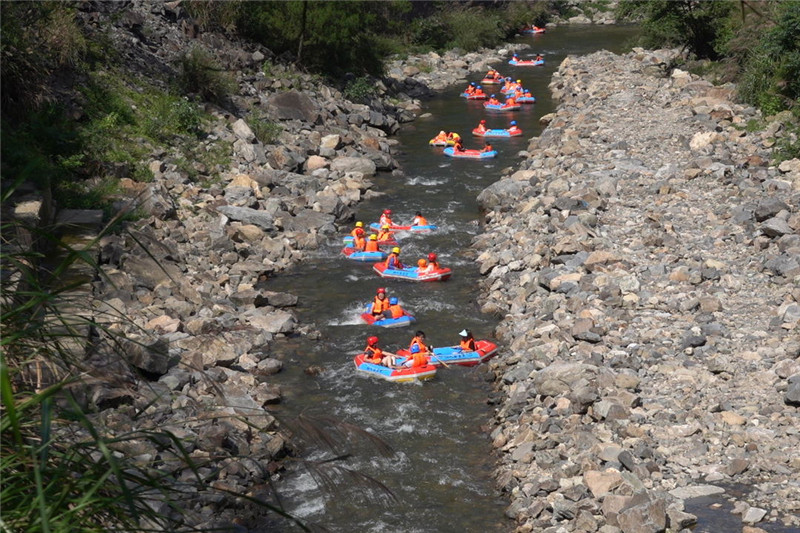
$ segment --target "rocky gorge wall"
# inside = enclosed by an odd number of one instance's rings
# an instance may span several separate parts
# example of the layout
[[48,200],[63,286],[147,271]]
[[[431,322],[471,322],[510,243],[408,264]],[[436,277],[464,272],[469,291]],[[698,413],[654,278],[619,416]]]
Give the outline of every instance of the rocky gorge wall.
[[[144,217],[127,225],[125,231],[104,236],[94,250],[99,268],[90,293],[79,294],[86,303],[85,319],[97,324],[91,343],[78,343],[87,379],[76,393],[98,430],[108,437],[143,432],[141,438],[128,438],[114,450],[145,468],[171,473],[185,495],[180,520],[188,527],[234,529],[264,527],[263,511],[230,493],[272,501],[272,482],[280,478],[281,459],[294,452],[297,442],[269,410],[281,400],[281,391],[270,377],[284,366],[272,343],[290,334],[316,335],[312,324],[298,324],[293,311],[297,296],[269,290],[268,280],[298,262],[351,224],[357,202],[375,195],[371,179],[378,171],[401,173],[392,155],[392,135],[421,108],[420,98],[434,93],[427,79],[451,84],[503,57],[500,52],[430,55],[425,59],[449,65],[437,78],[408,63],[394,69],[385,80],[375,80],[377,96],[364,105],[347,100],[341,91],[283,63],[266,48],[225,35],[200,31],[180,2],[136,2],[81,2],[77,15],[87,33],[114,48],[127,77],[123,84],[145,78],[150,85],[168,87],[178,75],[181,57],[194,47],[207,51],[238,86],[223,105],[203,104],[211,119],[202,138],[195,140],[200,151],[224,150],[229,160],[213,168],[192,160],[190,172],[173,149],[154,147],[146,163],[153,181],[139,183],[122,167],[116,169],[123,192],[117,204],[120,210],[137,209]],[[71,231],[88,231],[87,243],[102,224],[101,211],[57,210],[55,221]],[[13,210],[16,218],[45,223],[41,200],[22,198]],[[254,114],[281,127],[276,141],[264,143],[251,128]],[[65,88],[59,96],[74,117],[82,116],[80,95]],[[188,489],[184,451],[195,463],[202,488]],[[170,432],[182,448],[148,438],[147,432]],[[178,516],[164,505],[165,516]],[[75,428],[55,428],[66,435]]]
[[721,493],[732,484],[744,484],[751,490],[739,498],[729,497],[747,532],[763,521],[800,528],[800,411],[800,159],[770,166],[771,148],[782,133],[779,120],[758,131],[747,126],[761,118],[756,110],[734,103],[732,86],[718,87],[680,70],[664,71],[676,52],[636,50],[622,57],[605,52],[564,60],[549,86],[560,105],[539,137],[531,139],[526,159],[511,173],[483,191],[478,198],[486,213],[485,231],[473,243],[479,254],[483,311],[503,317],[496,333],[504,352],[490,364],[498,375],[491,401],[497,405],[492,443],[500,456],[496,483],[512,500],[506,514],[518,523],[517,531],[630,533],[683,530],[696,518],[682,509],[685,498]]

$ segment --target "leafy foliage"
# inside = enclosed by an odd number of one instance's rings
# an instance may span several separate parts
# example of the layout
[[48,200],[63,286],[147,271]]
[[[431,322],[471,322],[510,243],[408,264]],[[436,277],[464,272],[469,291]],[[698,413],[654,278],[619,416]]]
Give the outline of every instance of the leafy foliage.
[[354,102],[365,103],[368,99],[376,94],[376,90],[374,82],[368,76],[363,76],[351,80],[346,83],[343,93],[346,98]]
[[3,113],[16,115],[43,101],[48,96],[45,82],[50,75],[59,68],[76,63],[87,50],[86,39],[76,22],[73,7],[64,2],[48,1],[44,2],[0,2],[0,17],[2,37],[0,41],[0,82],[2,86]]
[[224,103],[226,98],[236,90],[236,82],[229,73],[223,70],[207,51],[198,46],[189,51],[181,58],[179,85],[184,94],[197,94],[204,100],[220,104]]
[[767,114],[773,114],[793,106],[800,97],[800,4],[793,2],[782,2],[772,5],[773,12],[768,14],[774,20],[767,28],[745,40],[735,51],[739,53],[743,71],[739,85],[739,93],[743,100],[759,107]]
[[720,38],[724,32],[725,26],[734,8],[734,3],[728,0],[708,2],[697,0],[622,0],[618,7],[617,15],[622,19],[642,19],[642,45],[646,47],[684,46],[698,58],[719,59]]

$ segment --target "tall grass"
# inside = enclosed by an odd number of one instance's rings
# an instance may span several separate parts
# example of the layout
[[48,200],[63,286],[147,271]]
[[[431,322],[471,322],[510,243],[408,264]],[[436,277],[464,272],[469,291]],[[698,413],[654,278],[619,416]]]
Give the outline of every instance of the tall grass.
[[[0,464],[1,531],[43,533],[69,531],[201,531],[189,512],[202,501],[218,501],[218,508],[237,507],[241,516],[271,513],[286,518],[305,531],[309,527],[283,511],[274,491],[244,492],[213,483],[222,461],[248,461],[235,451],[212,450],[196,456],[187,452],[189,444],[145,417],[157,402],[111,415],[98,410],[86,393],[115,375],[126,375],[126,358],[117,324],[133,325],[130,318],[112,309],[100,314],[91,290],[92,279],[103,274],[94,259],[99,240],[123,217],[122,212],[95,237],[82,244],[69,244],[56,227],[39,229],[5,217],[2,224],[0,316]],[[385,455],[393,452],[380,438],[353,426],[332,420],[313,420],[301,418],[281,425],[298,438],[330,452],[320,461],[298,461],[309,470],[324,490],[340,490],[343,483],[365,487],[383,502],[394,497],[381,483],[345,467],[348,442],[355,438],[366,439]],[[89,355],[101,349],[111,349],[112,364],[121,370],[111,377],[98,373]],[[264,427],[255,422],[259,416],[235,417],[255,434],[273,430],[274,418],[260,411]],[[194,424],[223,423],[233,415],[207,413]],[[3,204],[8,206],[13,186],[3,192]],[[157,457],[140,456],[143,449],[157,451]],[[114,423],[115,418],[126,420],[129,414],[136,423]],[[272,485],[265,467],[262,481]],[[186,412],[187,424],[192,425],[192,413]]]

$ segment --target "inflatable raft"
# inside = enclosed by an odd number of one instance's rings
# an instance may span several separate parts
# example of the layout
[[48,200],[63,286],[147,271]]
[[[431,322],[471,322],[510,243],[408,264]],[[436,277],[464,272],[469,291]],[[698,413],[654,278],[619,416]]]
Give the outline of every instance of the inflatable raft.
[[522,96],[523,97],[518,97],[517,96],[516,101],[521,104],[532,104],[536,102],[536,98],[532,96],[528,97]]
[[483,85],[495,85],[499,84],[504,83],[504,79],[502,77],[497,79],[493,78],[485,78],[481,80],[480,84]]
[[509,111],[513,111],[521,109],[520,105],[495,104],[484,103],[484,109],[491,111],[502,111],[500,112]]
[[453,147],[448,147],[443,150],[444,155],[451,157],[457,158],[480,159],[486,159],[493,158],[497,156],[497,151],[493,151],[485,152],[478,150],[466,150],[459,152],[455,152]]
[[385,260],[388,256],[385,252],[381,251],[371,252],[359,251],[355,248],[350,246],[346,246],[342,249],[342,253],[349,259],[362,262],[375,262]]
[[415,322],[415,317],[411,315],[406,315],[396,318],[386,318],[382,316],[375,316],[371,314],[372,305],[368,304],[365,309],[365,311],[361,315],[362,320],[371,325],[389,328],[394,327],[402,327],[407,326]]
[[461,93],[460,96],[468,100],[484,100],[488,98],[488,95],[484,93],[480,94],[475,94]]
[[513,66],[537,66],[544,65],[544,59],[536,60],[515,60],[511,59],[508,63]]
[[392,382],[405,382],[420,381],[430,379],[434,377],[436,373],[436,367],[432,365],[426,365],[417,367],[398,369],[393,369],[379,364],[364,362],[365,354],[362,353],[354,357],[354,362],[357,372],[363,374],[372,376]]
[[[489,359],[495,355],[497,351],[497,345],[491,341],[485,340],[477,340],[475,351],[464,351],[459,346],[441,347],[433,348],[433,354],[428,357],[429,364],[435,366],[448,365],[475,366]],[[412,355],[406,350],[402,349],[397,351],[397,355],[406,358]]]
[[447,268],[442,268],[426,274],[420,275],[417,267],[407,267],[403,269],[387,269],[385,263],[378,263],[373,266],[373,270],[382,277],[389,278],[423,282],[442,281],[449,279],[452,273],[451,269]]
[[[438,229],[438,226],[434,225],[418,225],[412,226],[392,225],[390,228],[391,231],[405,231],[421,233],[427,233]],[[379,223],[371,223],[370,226],[371,229],[377,230],[381,227]],[[385,241],[379,241],[379,244],[381,244]]]
[[481,131],[476,128],[472,130],[472,134],[476,136],[483,137],[514,137],[522,135],[522,131],[518,129],[517,131],[512,132],[506,129],[488,129]]
[[[379,246],[393,246],[399,243],[394,239],[387,239],[385,240],[381,240],[377,241]],[[343,236],[343,245],[351,247],[353,246],[354,238],[351,236]],[[380,228],[376,227],[375,229],[376,231]]]
[[429,141],[429,145],[434,146],[452,146],[455,142],[455,140],[441,140],[434,138]]
[[531,28],[526,28],[522,30],[521,31],[522,34],[541,34],[546,32],[546,29],[542,27],[537,27],[535,26]]

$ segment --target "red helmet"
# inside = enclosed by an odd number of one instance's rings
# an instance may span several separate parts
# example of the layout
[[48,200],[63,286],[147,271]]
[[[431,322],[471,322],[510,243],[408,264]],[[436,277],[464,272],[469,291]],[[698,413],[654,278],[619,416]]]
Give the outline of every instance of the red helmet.
[[383,211],[383,215],[384,214],[388,215],[392,213],[391,209],[386,209]]
[[377,336],[371,336],[367,338],[367,344],[370,346],[372,346],[378,343],[379,340]]
[[429,253],[428,256],[428,261],[436,261],[437,259],[437,255],[434,253]]
[[379,288],[378,288],[376,292],[379,293],[386,293],[386,288],[381,287]]
[[486,120],[481,120],[480,122],[481,124],[485,124],[486,122]]
[[355,232],[357,236],[358,235],[363,235],[365,233],[363,229],[361,228],[356,228]]

